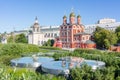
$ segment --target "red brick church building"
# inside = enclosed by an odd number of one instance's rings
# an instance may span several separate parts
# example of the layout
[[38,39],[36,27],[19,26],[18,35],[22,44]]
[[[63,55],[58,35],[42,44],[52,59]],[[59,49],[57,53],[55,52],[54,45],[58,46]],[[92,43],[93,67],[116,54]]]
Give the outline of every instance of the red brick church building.
[[84,32],[84,27],[86,27],[82,24],[81,23],[81,16],[79,15],[78,14],[77,19],[76,21],[76,17],[73,11],[71,14],[70,12],[69,19],[69,23],[67,23],[67,16],[63,16],[63,23],[64,24],[60,25],[60,36],[58,37],[56,37],[54,45],[54,47],[65,48],[96,48],[96,44],[92,41],[91,40],[91,35],[87,33]]

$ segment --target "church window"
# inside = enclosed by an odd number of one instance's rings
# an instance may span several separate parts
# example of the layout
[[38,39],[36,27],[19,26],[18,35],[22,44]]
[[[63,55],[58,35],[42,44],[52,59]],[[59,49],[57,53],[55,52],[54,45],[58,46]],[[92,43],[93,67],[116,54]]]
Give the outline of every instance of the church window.
[[33,28],[33,31],[35,31],[35,28]]
[[80,31],[81,30],[78,30],[78,34]]
[[84,41],[84,36],[83,39]]
[[45,42],[41,41],[41,45],[42,44]]
[[51,33],[51,37],[53,37],[53,33]]
[[86,39],[88,39],[88,36],[86,36]]
[[37,28],[37,32],[39,32],[39,28]]
[[40,41],[38,41],[38,45],[40,45]]
[[67,27],[64,28],[67,29]]
[[55,33],[54,36],[55,37],[58,35]]
[[64,36],[64,32],[62,32],[62,36]]

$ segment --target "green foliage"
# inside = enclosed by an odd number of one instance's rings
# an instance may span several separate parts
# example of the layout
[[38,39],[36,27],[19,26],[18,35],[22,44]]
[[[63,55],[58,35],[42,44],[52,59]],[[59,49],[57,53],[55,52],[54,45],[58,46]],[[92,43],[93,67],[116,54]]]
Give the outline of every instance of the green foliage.
[[0,48],[4,45],[0,43]]
[[15,43],[15,36],[11,35],[12,36],[8,37],[7,42],[10,43]]
[[91,69],[89,67],[85,66],[81,68],[77,68],[76,70],[76,68],[71,70],[71,80],[116,80],[114,79],[118,80],[120,75],[120,57],[119,59],[120,53],[116,52],[105,52],[98,50],[82,49],[76,49],[72,52],[64,53],[59,54],[57,53],[52,56],[57,60],[61,57],[69,56],[73,56],[80,57],[87,59],[96,60],[105,62],[105,64],[106,68],[102,69],[99,69],[95,71],[92,70],[91,72]]
[[109,49],[111,45],[113,45],[117,43],[117,37],[115,33],[111,31],[98,27],[97,27],[95,32],[94,33],[94,39],[97,44],[97,46],[100,46],[98,47]]
[[16,68],[12,69],[8,68],[8,69],[1,68],[0,71],[0,76],[1,74],[0,79],[1,80],[65,80],[65,78],[63,77],[58,77],[50,75],[47,75],[37,74],[33,71],[28,69],[18,69]]
[[10,64],[10,60],[12,60],[14,58],[20,57],[22,55],[27,54],[31,54],[31,52],[34,53],[39,52],[39,47],[35,45],[27,44],[22,44],[18,43],[20,44],[16,43],[10,43],[8,44],[0,44],[0,62],[1,64],[9,66]]
[[54,44],[54,40],[52,38],[51,40],[49,39],[48,41],[43,44],[43,46],[53,46]]
[[118,38],[118,41],[116,42],[120,43],[120,26],[118,26],[115,31],[116,34]]
[[116,34],[118,32],[120,32],[120,26],[118,26],[115,30]]
[[74,52],[75,53],[82,53],[95,54],[100,54],[102,52],[100,50],[92,49],[83,49],[77,48],[79,49],[75,49]]
[[23,34],[16,35],[15,42],[18,43],[28,43],[28,41],[25,35],[26,34],[21,33]]
[[27,44],[14,43],[10,43],[8,44],[4,44],[1,48],[1,54],[4,55],[20,55],[24,53],[35,52],[39,52],[39,47],[35,45]]
[[[92,68],[86,65],[84,65],[80,68],[76,68],[71,70],[71,76],[73,80],[102,80],[102,77],[99,71],[95,72],[91,69]],[[96,74],[97,72],[97,76]],[[98,76],[99,76],[99,77],[98,78]]]
[[85,65],[84,65],[80,68],[76,68],[71,70],[71,76],[73,80],[114,80],[114,74],[115,76],[114,71],[115,70],[114,67],[110,67],[102,69],[98,69],[95,71],[92,70],[89,66]]
[[17,58],[19,56],[13,55],[9,56],[11,55],[2,55],[2,57],[0,57],[0,64],[7,66],[9,66],[11,64],[10,61],[11,60],[14,58]]
[[1,44],[2,36],[2,35],[0,35],[0,42]]
[[8,37],[7,42],[10,43],[28,43],[28,41],[25,35],[26,34],[21,33],[23,34],[14,35],[14,32],[13,34],[12,32],[10,37]]
[[55,50],[62,50],[60,48],[47,46],[41,46],[38,48],[42,49],[46,49]]
[[107,50],[108,49],[110,48],[110,44],[108,40],[109,39],[104,39],[104,44]]

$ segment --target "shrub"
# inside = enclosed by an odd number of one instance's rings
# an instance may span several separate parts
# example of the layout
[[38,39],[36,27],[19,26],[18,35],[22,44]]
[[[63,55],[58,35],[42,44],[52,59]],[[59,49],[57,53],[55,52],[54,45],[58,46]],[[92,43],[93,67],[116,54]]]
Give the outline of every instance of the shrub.
[[57,50],[62,50],[60,48],[54,47],[44,46],[39,47],[42,49],[46,49]]
[[67,80],[63,77],[58,77],[50,75],[47,75],[37,74],[33,71],[28,69],[19,69],[15,68],[13,69],[9,68],[5,69],[4,67],[4,69],[2,68],[0,69],[0,73],[1,77],[0,75],[0,80]]
[[18,57],[19,56],[10,55],[12,56],[6,55],[2,55],[4,56],[0,57],[0,64],[5,65],[3,66],[7,66],[11,64],[10,61],[11,60],[14,58]]
[[83,53],[94,54],[101,54],[101,51],[93,49],[82,49],[78,48],[80,49],[76,49],[73,51],[79,53]]
[[10,43],[8,44],[4,44],[1,48],[1,54],[4,55],[20,55],[24,53],[35,52],[39,52],[39,47],[35,45],[27,44],[14,43]]

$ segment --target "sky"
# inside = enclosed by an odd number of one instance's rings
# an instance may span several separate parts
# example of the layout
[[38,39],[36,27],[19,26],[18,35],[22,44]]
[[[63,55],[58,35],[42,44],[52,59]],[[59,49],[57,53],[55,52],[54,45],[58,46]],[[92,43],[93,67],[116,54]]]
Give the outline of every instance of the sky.
[[93,24],[97,23],[98,20],[104,18],[111,18],[116,19],[116,21],[120,22],[120,0],[0,0],[0,33],[8,32],[8,33],[12,31],[17,30],[15,31],[26,29],[24,28],[29,28],[34,22],[36,15],[38,18],[39,24],[42,26],[58,26],[62,24],[62,18],[65,14],[69,20],[69,15],[73,10],[77,17],[77,15],[80,14],[82,18],[82,24],[86,25],[89,24]]

